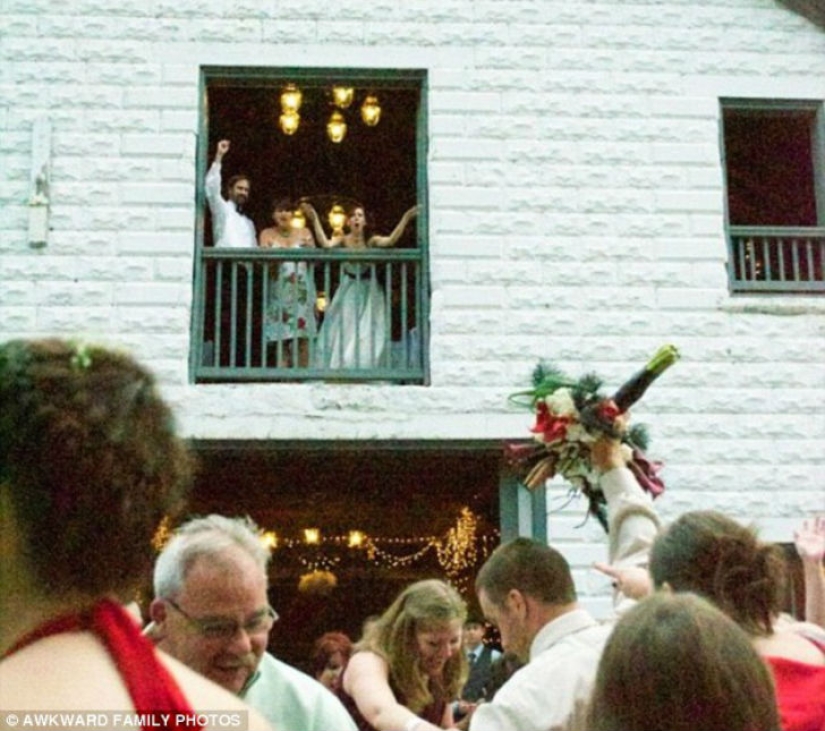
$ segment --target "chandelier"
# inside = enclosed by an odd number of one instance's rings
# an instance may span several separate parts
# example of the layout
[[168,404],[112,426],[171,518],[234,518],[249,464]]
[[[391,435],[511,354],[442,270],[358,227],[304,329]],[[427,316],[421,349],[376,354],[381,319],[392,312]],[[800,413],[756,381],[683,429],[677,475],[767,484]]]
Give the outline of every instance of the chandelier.
[[[344,112],[352,106],[358,91],[352,87],[341,85],[333,85],[329,91],[329,96],[333,108],[326,125],[327,136],[332,142],[337,144],[343,141],[347,132],[347,120]],[[300,109],[303,99],[303,93],[295,83],[288,83],[282,89],[280,95],[281,114],[278,119],[279,128],[287,136],[294,135],[301,123]],[[361,121],[365,126],[374,127],[379,123],[382,111],[378,97],[374,92],[369,91],[364,94],[359,110]]]

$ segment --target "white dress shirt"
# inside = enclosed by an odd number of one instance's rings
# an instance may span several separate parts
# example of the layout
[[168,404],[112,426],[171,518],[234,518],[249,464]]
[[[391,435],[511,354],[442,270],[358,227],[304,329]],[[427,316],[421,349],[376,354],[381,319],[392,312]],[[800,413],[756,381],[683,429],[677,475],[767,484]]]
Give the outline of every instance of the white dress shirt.
[[[585,715],[602,651],[612,629],[612,622],[599,624],[585,609],[577,609],[561,616],[544,626],[531,643],[529,662],[509,679],[490,702],[479,705],[471,718],[469,731],[585,731]],[[628,468],[616,468],[601,476],[600,485],[608,502],[609,538],[609,562],[615,566],[646,566],[650,548],[659,528],[659,520],[652,507],[650,494],[644,492]],[[618,613],[632,602],[617,594],[616,607]]]
[[205,192],[212,216],[214,243],[215,247],[242,248],[253,248],[257,246],[257,238],[254,224],[247,216],[239,212],[234,202],[223,198],[221,194],[222,181],[221,176],[221,163],[216,161],[212,164],[205,178]]

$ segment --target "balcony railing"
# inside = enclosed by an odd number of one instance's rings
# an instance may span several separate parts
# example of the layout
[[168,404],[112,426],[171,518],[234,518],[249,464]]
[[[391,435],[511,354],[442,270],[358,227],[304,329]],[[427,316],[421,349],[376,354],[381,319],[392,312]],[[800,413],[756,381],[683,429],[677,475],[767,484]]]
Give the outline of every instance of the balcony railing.
[[318,250],[240,249],[204,248],[200,255],[195,297],[192,369],[196,382],[269,381],[376,381],[406,383],[424,383],[427,334],[427,297],[421,249]]
[[731,291],[738,292],[825,293],[825,228],[757,227],[730,226],[728,239],[729,245],[728,267]]

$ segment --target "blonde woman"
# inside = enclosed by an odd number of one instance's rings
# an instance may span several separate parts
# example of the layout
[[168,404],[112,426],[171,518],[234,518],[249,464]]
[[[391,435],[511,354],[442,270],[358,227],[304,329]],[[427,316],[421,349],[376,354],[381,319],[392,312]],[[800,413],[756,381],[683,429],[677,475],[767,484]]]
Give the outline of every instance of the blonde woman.
[[444,582],[435,579],[416,582],[404,590],[381,616],[371,624],[349,661],[343,675],[341,697],[361,731],[429,731],[454,727],[450,701],[458,696],[467,676],[467,662],[462,649],[462,630],[466,615],[466,605],[456,590]]

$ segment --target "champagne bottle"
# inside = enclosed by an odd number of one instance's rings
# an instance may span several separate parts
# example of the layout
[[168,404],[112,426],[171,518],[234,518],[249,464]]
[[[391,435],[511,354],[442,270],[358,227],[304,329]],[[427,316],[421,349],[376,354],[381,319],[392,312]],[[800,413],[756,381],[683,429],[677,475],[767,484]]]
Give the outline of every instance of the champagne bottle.
[[612,398],[618,409],[619,413],[624,413],[643,396],[647,389],[659,376],[679,359],[679,352],[674,345],[665,345],[660,348],[643,369],[637,372],[616,391]]

